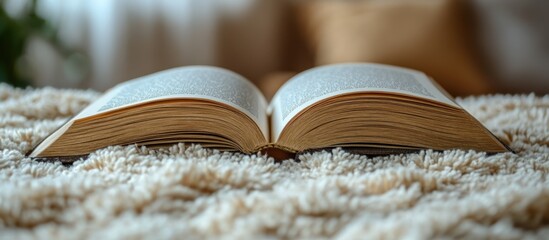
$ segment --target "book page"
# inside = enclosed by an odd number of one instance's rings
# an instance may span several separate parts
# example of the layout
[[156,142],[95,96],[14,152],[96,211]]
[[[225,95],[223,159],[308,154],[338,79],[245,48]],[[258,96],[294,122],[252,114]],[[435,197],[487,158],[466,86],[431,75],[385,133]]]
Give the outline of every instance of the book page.
[[257,87],[243,77],[228,70],[216,67],[206,66],[188,66],[163,71],[122,83],[110,90],[103,96],[75,117],[75,119],[79,119],[110,111],[135,105],[158,100],[183,98],[192,99],[201,99],[217,101],[235,108],[241,111],[255,121],[262,131],[265,136],[268,137],[268,123],[266,114],[267,102]]
[[460,108],[455,102],[442,92],[424,73],[410,69],[379,64],[359,63],[345,63],[318,67],[303,72],[294,77],[284,84],[274,96],[269,109],[271,116],[271,141],[275,142],[286,124],[301,111],[311,105],[323,99],[343,94],[359,92],[379,92],[396,93],[428,99],[445,104]]

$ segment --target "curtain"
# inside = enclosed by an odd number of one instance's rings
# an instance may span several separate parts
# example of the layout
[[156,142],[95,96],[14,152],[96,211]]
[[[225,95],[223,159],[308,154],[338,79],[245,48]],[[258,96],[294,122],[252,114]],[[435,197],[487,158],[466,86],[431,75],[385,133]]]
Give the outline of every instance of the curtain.
[[261,78],[264,73],[276,70],[279,65],[281,5],[276,1],[235,0],[230,1],[214,0],[184,0],[180,1],[158,0],[139,0],[125,1],[103,0],[88,1],[62,0],[41,0],[39,4],[40,14],[50,20],[59,30],[59,35],[65,44],[81,50],[89,56],[89,74],[82,81],[66,73],[60,58],[45,43],[33,40],[28,50],[34,70],[34,77],[38,86],[75,87],[91,88],[105,90],[120,82],[161,70],[178,66],[204,64],[222,66],[238,72],[253,80]]

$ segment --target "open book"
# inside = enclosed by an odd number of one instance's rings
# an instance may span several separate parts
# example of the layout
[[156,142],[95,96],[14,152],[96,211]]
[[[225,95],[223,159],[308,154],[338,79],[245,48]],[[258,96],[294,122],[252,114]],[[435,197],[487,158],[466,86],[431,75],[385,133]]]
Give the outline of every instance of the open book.
[[283,85],[269,105],[259,90],[250,82],[241,76],[225,69],[207,66],[192,66],[170,69],[123,83],[113,88],[49,136],[31,151],[30,157],[66,157],[86,155],[95,150],[111,145],[127,145],[132,144],[153,146],[173,144],[179,142],[198,143],[205,147],[252,153],[271,148],[294,152],[333,147],[361,148],[375,152],[422,149],[471,149],[489,152],[502,152],[510,150],[461,107],[455,103],[447,93],[423,73],[405,68],[376,64],[348,63],[317,67],[298,74]]

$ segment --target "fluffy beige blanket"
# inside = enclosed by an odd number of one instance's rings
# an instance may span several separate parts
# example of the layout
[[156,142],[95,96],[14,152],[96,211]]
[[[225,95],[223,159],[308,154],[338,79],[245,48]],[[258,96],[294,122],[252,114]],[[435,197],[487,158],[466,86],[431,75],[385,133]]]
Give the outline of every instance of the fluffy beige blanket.
[[85,161],[78,161],[72,167],[59,164],[34,162],[24,156],[25,152],[98,96],[95,92],[46,88],[23,90],[0,84],[0,239],[43,238],[103,239],[138,238],[165,239],[173,238],[284,239],[288,238],[385,239],[405,238],[410,239],[436,238],[549,239],[549,96],[539,97],[532,95],[500,95],[458,99],[460,103],[517,152],[488,156],[484,153],[471,151],[422,152],[413,154],[373,157],[354,155],[338,150],[302,155],[299,161],[288,160],[278,164],[266,156],[235,154],[205,149],[195,145],[179,144],[163,150],[116,146],[96,151]]

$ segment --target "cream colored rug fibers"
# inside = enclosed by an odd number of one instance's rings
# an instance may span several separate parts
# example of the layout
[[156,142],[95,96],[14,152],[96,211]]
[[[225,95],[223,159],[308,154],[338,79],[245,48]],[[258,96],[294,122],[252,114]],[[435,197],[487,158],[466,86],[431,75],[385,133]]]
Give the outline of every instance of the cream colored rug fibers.
[[532,95],[500,95],[468,98],[457,100],[499,137],[510,144],[516,152],[489,156],[481,152],[455,150],[443,152],[424,151],[412,154],[377,157],[353,155],[340,150],[303,155],[299,161],[288,160],[278,164],[266,156],[236,154],[204,149],[197,145],[179,144],[167,149],[154,151],[143,148],[114,146],[94,152],[89,159],[67,167],[57,163],[38,163],[25,157],[24,153],[73,115],[99,96],[96,92],[46,88],[21,90],[0,84],[0,239],[54,238],[59,239],[191,239],[213,238],[234,239],[324,239],[423,239],[427,238],[506,239],[549,239],[549,96],[539,97]]

